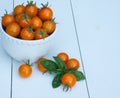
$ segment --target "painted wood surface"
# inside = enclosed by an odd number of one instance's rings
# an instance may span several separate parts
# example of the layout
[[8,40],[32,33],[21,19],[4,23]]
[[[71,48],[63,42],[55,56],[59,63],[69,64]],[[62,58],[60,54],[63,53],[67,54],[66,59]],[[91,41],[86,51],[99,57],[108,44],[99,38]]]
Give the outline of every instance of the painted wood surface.
[[[42,3],[50,2],[49,3],[54,12],[54,17],[56,17],[57,27],[56,31],[57,33],[55,40],[54,46],[45,57],[52,59],[52,56],[56,56],[58,53],[63,51],[68,53],[72,57],[77,58],[81,64],[80,70],[86,75],[86,80],[77,83],[75,87],[71,91],[66,93],[62,91],[62,86],[56,89],[53,89],[51,84],[52,80],[52,76],[47,73],[43,75],[36,67],[36,63],[32,66],[33,72],[30,78],[26,79],[21,78],[18,73],[18,68],[22,62],[19,62],[12,59],[7,54],[2,47],[0,42],[0,97],[5,98],[38,98],[42,97],[46,98],[50,97],[50,98],[54,97],[71,98],[75,97],[78,98],[114,98],[112,97],[119,98],[120,96],[119,92],[120,90],[119,65],[120,65],[119,61],[120,55],[120,43],[119,39],[120,35],[120,28],[119,30],[120,24],[120,12],[119,14],[120,6],[120,0],[100,0],[102,1],[94,0],[90,0],[92,1],[87,0],[83,1],[77,0],[38,0],[33,0],[37,5],[40,9]],[[5,8],[9,12],[13,11],[13,6],[24,3],[24,6],[28,0],[10,0],[9,2],[5,0],[0,2],[0,16],[3,16],[5,12]]]
[[[11,59],[4,50],[1,45],[1,43],[0,44],[0,97],[3,98],[10,98],[11,94],[11,66],[12,64]],[[12,0],[8,2],[7,0],[1,0],[0,3],[0,17],[1,17],[5,14],[5,10],[9,11],[8,12],[8,13],[12,11],[13,5],[13,1]],[[0,42],[1,42],[1,38],[0,37]]]
[[87,0],[81,1],[83,0],[78,0],[75,2],[72,0],[74,14],[79,42],[80,43],[82,56],[87,79],[88,86],[91,98],[114,98],[112,97],[119,98],[120,96],[120,92],[119,94],[120,88],[120,84],[119,86],[120,80],[120,76],[119,78],[120,70],[119,72],[120,66],[120,61],[119,63],[120,55],[120,17],[120,11],[119,13],[120,7],[120,1],[118,0]]

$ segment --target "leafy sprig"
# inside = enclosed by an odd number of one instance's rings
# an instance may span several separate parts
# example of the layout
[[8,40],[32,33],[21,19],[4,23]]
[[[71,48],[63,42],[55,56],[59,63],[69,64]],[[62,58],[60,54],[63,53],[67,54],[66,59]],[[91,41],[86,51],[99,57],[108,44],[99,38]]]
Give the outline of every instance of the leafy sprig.
[[71,73],[75,76],[77,81],[80,81],[85,79],[85,78],[84,74],[80,71],[76,70],[75,68],[71,69],[67,69],[66,64],[58,57],[57,56],[53,56],[54,60],[43,60],[39,62],[44,66],[42,67],[45,67],[49,73],[50,72],[51,72],[55,74],[55,77],[53,78],[52,85],[53,88],[57,88],[58,87],[62,84],[61,79],[64,74],[69,72],[70,73]]

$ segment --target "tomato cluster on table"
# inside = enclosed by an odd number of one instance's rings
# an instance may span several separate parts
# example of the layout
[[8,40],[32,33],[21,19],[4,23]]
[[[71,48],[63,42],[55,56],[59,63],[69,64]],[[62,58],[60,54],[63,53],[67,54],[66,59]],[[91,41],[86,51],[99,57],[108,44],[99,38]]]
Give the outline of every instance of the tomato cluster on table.
[[2,25],[6,33],[13,37],[25,40],[36,40],[45,38],[52,34],[55,31],[56,27],[56,23],[54,22],[55,18],[53,18],[53,10],[49,7],[48,6],[48,1],[46,4],[42,4],[41,2],[41,8],[39,8],[35,5],[37,4],[32,2],[34,1],[27,1],[27,5],[22,5],[24,4],[18,5],[16,5],[13,10],[13,13],[9,14],[8,14],[6,10],[6,14],[2,17]]
[[[80,71],[78,71],[78,69],[80,66],[80,62],[75,58],[70,58],[68,54],[64,52],[59,52],[57,56],[53,56],[54,60],[51,60],[43,57],[39,59],[38,60],[36,64],[39,71],[43,73],[50,72],[48,73],[54,74],[54,77],[52,83],[52,87],[55,88],[59,87],[62,83],[63,87],[64,85],[63,90],[66,91],[67,91],[74,86],[75,86],[76,82],[82,80],[86,79],[85,78],[84,74]],[[20,66],[18,70],[20,76],[24,78],[27,78],[31,76],[32,72],[32,68],[30,63],[28,62],[26,63],[25,63],[21,65]]]

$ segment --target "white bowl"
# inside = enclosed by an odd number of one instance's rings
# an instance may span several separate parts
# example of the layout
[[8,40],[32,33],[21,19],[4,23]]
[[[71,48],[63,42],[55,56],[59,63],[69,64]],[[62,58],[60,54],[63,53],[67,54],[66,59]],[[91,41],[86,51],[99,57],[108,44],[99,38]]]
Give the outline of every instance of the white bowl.
[[34,63],[35,62],[41,57],[48,53],[48,52],[51,48],[53,46],[54,38],[56,35],[56,30],[49,36],[43,39],[37,40],[24,40],[15,38],[7,34],[3,29],[1,23],[1,19],[0,21],[0,27],[1,31],[0,32],[0,36],[1,42],[0,42],[5,50],[8,54],[10,56],[16,60],[19,61],[25,61],[30,60],[31,63]]

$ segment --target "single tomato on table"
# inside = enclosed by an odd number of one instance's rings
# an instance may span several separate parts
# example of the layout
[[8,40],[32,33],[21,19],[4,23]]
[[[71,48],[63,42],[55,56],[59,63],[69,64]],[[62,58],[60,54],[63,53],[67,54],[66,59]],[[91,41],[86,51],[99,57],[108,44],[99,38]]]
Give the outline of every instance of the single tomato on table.
[[31,65],[30,65],[26,63],[21,65],[20,66],[18,70],[19,75],[24,78],[26,78],[30,77],[31,73],[32,75],[32,70]]

